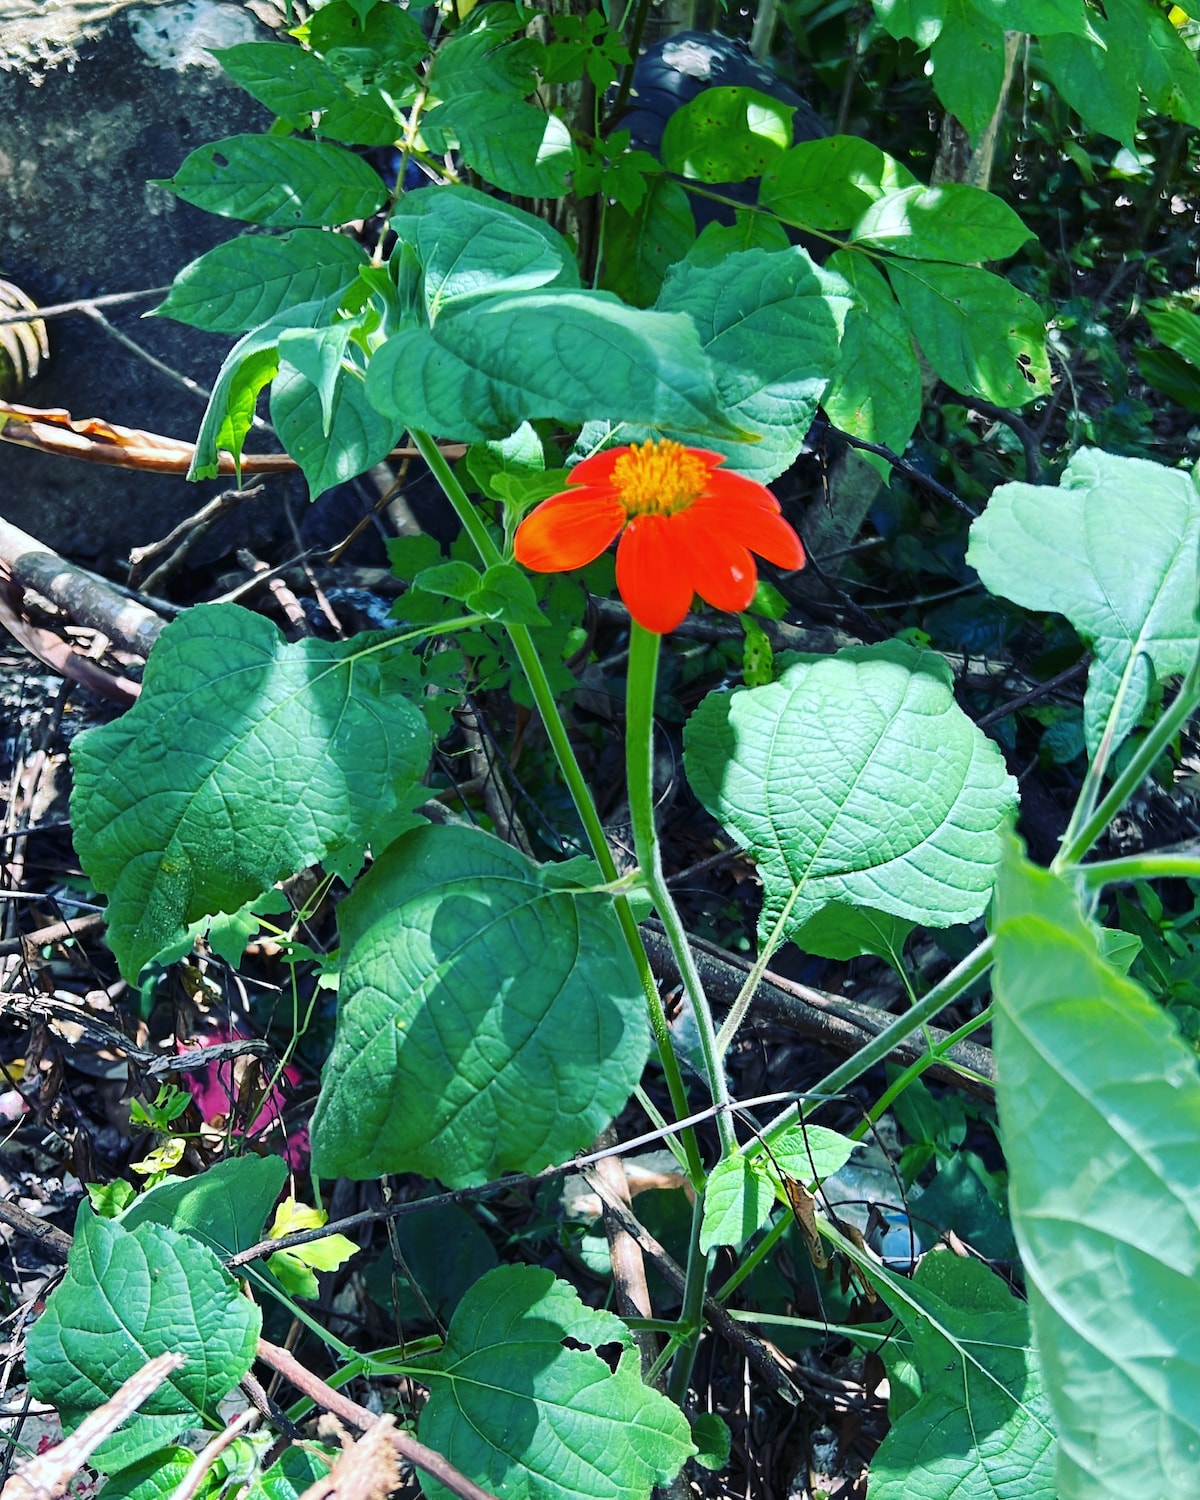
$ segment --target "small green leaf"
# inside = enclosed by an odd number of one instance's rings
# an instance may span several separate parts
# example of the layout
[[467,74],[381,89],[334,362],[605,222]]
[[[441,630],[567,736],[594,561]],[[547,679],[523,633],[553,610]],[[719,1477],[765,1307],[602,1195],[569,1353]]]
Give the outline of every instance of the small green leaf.
[[778,221],[769,215],[745,209],[736,209],[734,225],[712,222],[705,227],[685,257],[691,265],[711,269],[732,253],[750,250],[776,251],[788,249],[790,242],[786,231]]
[[1166,1500],[1191,1500],[1200,1466],[1200,1388],[1192,1332],[1200,1315],[1200,1173],[1193,1144],[1200,1129],[1200,1086],[1195,1053],[1142,988],[1113,970],[1099,955],[1094,925],[1083,918],[1069,884],[1024,862],[1014,846],[998,883],[995,910],[998,1097],[1014,1230],[1030,1291],[1031,1312],[1061,1442],[1057,1493],[1064,1500],[1116,1500],[1137,1491]]
[[121,1178],[109,1184],[89,1183],[85,1185],[91,1207],[98,1216],[107,1219],[116,1219],[136,1196],[136,1191],[131,1184]]
[[261,1241],[266,1221],[287,1177],[287,1168],[281,1157],[248,1155],[219,1162],[196,1177],[164,1182],[138,1196],[121,1215],[122,1226],[130,1231],[145,1223],[161,1224],[177,1232],[188,1234],[224,1257],[235,1254]]
[[871,1273],[908,1332],[912,1348],[899,1351],[914,1366],[921,1385],[917,1401],[892,1414],[892,1428],[871,1463],[871,1500],[1029,1500],[1055,1500],[1053,1426],[1048,1401],[1029,1341],[1027,1312],[1001,1278],[979,1262],[939,1250],[922,1257],[911,1281],[876,1271]]
[[1032,236],[1017,214],[997,196],[966,184],[950,183],[935,187],[912,186],[875,201],[852,228],[851,241],[916,259],[970,262],[1008,258]]
[[697,1450],[693,1458],[697,1464],[713,1473],[724,1469],[729,1462],[731,1447],[731,1434],[728,1424],[716,1413],[702,1412],[691,1421],[691,1438]]
[[803,249],[796,247],[783,251],[752,250],[732,255],[710,268],[682,261],[669,272],[656,306],[663,311],[687,314],[697,327],[703,348],[713,365],[723,408],[741,429],[759,436],[756,442],[735,441],[718,436],[707,439],[704,446],[727,455],[732,468],[764,483],[777,477],[795,462],[838,360],[838,343],[849,301],[842,279],[817,268]]
[[[188,1448],[172,1445],[163,1449],[107,1478],[103,1490],[110,1500],[170,1500],[180,1486],[196,1458],[196,1454]],[[219,1461],[206,1475],[197,1494],[197,1500],[203,1500],[223,1485]]]
[[1116,735],[1117,744],[1135,727],[1145,708],[1151,683],[1185,671],[1194,657],[1199,630],[1195,619],[1197,570],[1200,563],[1200,494],[1189,474],[1145,461],[1085,449],[1072,458],[1056,491],[1020,483],[999,486],[982,516],[972,524],[968,558],[990,590],[1028,608],[1055,610],[1066,615],[1094,651],[1084,706],[1085,741],[1094,753],[1117,698],[1123,695]]
[[394,1171],[415,1171],[456,1186],[481,1183],[508,1171],[535,1171],[584,1147],[626,1101],[645,1063],[649,1035],[639,985],[607,895],[556,889],[540,880],[539,868],[518,851],[473,828],[437,827],[410,832],[384,852],[338,909],[342,960],[337,1032],[313,1122],[314,1169],[322,1176],[347,1175],[359,1179]]
[[696,239],[694,216],[687,193],[676,181],[662,175],[648,179],[647,191],[632,211],[619,203],[607,208],[603,286],[636,307],[652,305],[669,267],[685,258]]
[[478,568],[466,562],[456,560],[448,562],[440,562],[417,573],[413,579],[413,586],[426,592],[438,594],[461,602],[466,600],[480,585],[482,576]]
[[977,143],[998,108],[1005,83],[1005,35],[1003,26],[979,13],[968,0],[944,0],[944,19],[938,35],[930,49],[934,88],[940,102],[964,127],[973,143]]
[[[272,384],[270,407],[272,423],[287,452],[299,463],[313,500],[337,484],[348,482],[385,458],[403,435],[403,424],[380,413],[367,399],[363,375],[340,365],[332,373],[325,393],[284,354],[297,352],[298,344],[280,344],[280,364]],[[313,332],[314,341],[327,329]]]
[[745,687],[755,687],[770,683],[774,678],[773,649],[769,638],[763,629],[751,615],[744,614],[738,617],[744,632],[742,677]]
[[979,15],[1009,31],[1016,31],[1039,36],[1061,33],[1088,35],[1091,29],[1090,8],[1081,0],[971,0],[972,6]]
[[874,10],[886,31],[897,40],[912,39],[920,50],[927,50],[939,34],[945,11],[946,0],[873,0]]
[[158,183],[188,202],[214,213],[272,227],[334,226],[373,214],[387,198],[383,182],[364,160],[337,146],[289,137],[244,134],[205,144],[190,153],[173,178]]
[[281,236],[244,235],[220,245],[196,259],[177,274],[167,297],[153,312],[210,332],[239,334],[274,320],[285,310],[299,304],[311,304],[314,324],[326,322],[366,259],[364,251],[349,237],[315,229],[300,229]]
[[431,324],[445,310],[487,297],[551,286],[578,287],[578,272],[572,252],[563,237],[541,220],[513,206],[464,186],[445,186],[405,195],[390,222],[399,239],[413,247],[424,270],[423,302]]
[[157,1450],[184,1428],[222,1425],[216,1405],[250,1369],[262,1320],[257,1306],[245,1297],[208,1247],[161,1225],[145,1224],[131,1232],[119,1222],[97,1218],[85,1204],[79,1210],[65,1278],[47,1300],[46,1309],[28,1334],[25,1367],[34,1398],[57,1406],[68,1433],[156,1355],[178,1351],[187,1360],[97,1452],[93,1462],[110,1473]]
[[626,307],[607,293],[551,290],[490,298],[460,311],[444,311],[433,328],[404,331],[386,342],[372,359],[367,379],[368,396],[381,410],[410,426],[469,441],[506,437],[525,420],[544,416],[575,425],[596,418],[706,435],[737,430],[725,415],[713,372],[689,317]]
[[316,55],[293,43],[271,42],[249,42],[222,49],[214,49],[212,53],[228,76],[276,115],[290,118],[322,110],[345,92],[344,86],[336,73]]
[[404,697],[409,651],[376,634],[338,643],[309,639],[290,646],[272,623],[234,605],[197,606],[166,628],[151,654],[140,699],[123,718],[79,737],[73,747],[76,848],[93,881],[108,895],[109,940],[128,979],[201,916],[236,910],[283,878],[323,859],[352,876],[371,837],[423,774],[431,742],[423,717]]
[[253,1480],[245,1492],[244,1500],[296,1500],[320,1480],[328,1477],[329,1471],[338,1453],[334,1450],[313,1450],[315,1445],[308,1443],[303,1446],[292,1444],[278,1460]]
[[828,415],[839,429],[902,454],[919,420],[922,407],[921,375],[910,329],[883,275],[864,255],[849,251],[836,251],[827,262],[828,269],[844,277],[855,297],[846,315],[836,371],[822,402]]
[[920,186],[910,171],[874,145],[856,136],[834,136],[798,145],[787,152],[764,176],[759,197],[760,206],[778,214],[783,220],[803,228],[840,231],[852,227],[874,203],[894,192]]
[[1067,34],[1048,35],[1039,42],[1043,63],[1052,85],[1091,129],[1107,134],[1128,147],[1134,144],[1141,101],[1138,86],[1138,59],[1143,45],[1135,37],[1133,46],[1122,34],[1122,18],[1129,16],[1129,8],[1116,4],[1108,7],[1106,16],[1093,11],[1092,24],[1104,40],[1103,45],[1084,37]]
[[537,597],[528,576],[513,563],[500,563],[487,568],[479,585],[466,599],[467,608],[475,613],[483,614],[509,625],[546,626],[547,619],[538,606]]
[[780,1171],[809,1187],[842,1169],[857,1144],[832,1130],[812,1125],[788,1129],[771,1144],[770,1152],[752,1156],[737,1152],[724,1157],[713,1170],[706,1186],[700,1246],[706,1252],[717,1245],[731,1245],[738,1249],[766,1223],[777,1200],[786,1197],[777,1177]]
[[564,121],[533,104],[501,94],[483,90],[457,96],[422,118],[422,131],[433,129],[457,135],[463,157],[476,172],[503,191],[527,198],[556,198],[566,195],[569,176],[576,163],[576,149],[570,132]]
[[1045,343],[1045,319],[1036,303],[1001,277],[977,267],[919,262],[897,258],[888,259],[887,271],[901,306],[923,350],[939,375],[954,389],[1008,407],[1018,407],[1049,390],[1049,369]]
[[668,170],[687,178],[710,183],[733,183],[760,176],[792,144],[794,107],[752,88],[720,86],[704,89],[693,99],[674,110],[667,121],[660,148],[661,159]]
[[793,941],[803,952],[843,962],[866,953],[876,955],[901,971],[904,945],[914,925],[912,921],[863,906],[850,906],[834,901],[814,915],[794,934]]
[[[499,1264],[499,1257],[489,1237],[470,1213],[453,1203],[419,1208],[396,1221],[397,1235],[405,1266],[429,1305],[444,1322],[449,1320],[462,1297],[479,1279]],[[405,1320],[424,1320],[428,1317],[404,1276],[396,1269],[398,1303],[393,1298],[393,1265],[387,1249],[365,1275],[367,1290],[380,1306],[398,1313]]]
[[954,701],[950,671],[941,658],[895,641],[794,662],[772,686],[708,695],[685,727],[685,762],[690,783],[704,805],[756,859],[765,896],[759,923],[760,941],[791,935],[831,900],[870,907],[926,925],[945,926],[974,919],[986,905],[1000,853],[1000,830],[1013,805],[1016,790],[997,747],[980,732]]
[[[694,1449],[686,1420],[675,1403],[643,1384],[628,1329],[614,1314],[586,1308],[571,1287],[542,1268],[507,1266],[488,1273],[466,1294],[453,1317],[443,1352],[419,1366],[431,1393],[420,1417],[418,1436],[481,1486],[515,1500],[647,1500],[654,1485],[669,1483]],[[621,1347],[620,1360],[615,1371],[594,1351],[607,1344]],[[431,1500],[444,1500],[451,1492],[428,1476],[421,1476]]]

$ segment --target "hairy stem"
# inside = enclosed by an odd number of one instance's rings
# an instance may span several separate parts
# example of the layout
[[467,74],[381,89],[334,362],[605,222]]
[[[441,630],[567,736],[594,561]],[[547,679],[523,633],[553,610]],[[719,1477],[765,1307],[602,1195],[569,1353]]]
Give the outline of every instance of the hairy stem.
[[[530,630],[524,625],[507,625],[508,634],[533,697],[593,855],[606,882],[617,881],[618,873],[595,803],[572,746]],[[625,896],[617,895],[612,899],[619,926],[639,976],[675,1116],[683,1120],[689,1112],[686,1090],[653,973],[632,911]],[[424,432],[414,431],[409,435],[455,510],[484,564],[490,566],[504,560],[485,524],[432,438]],[[680,1133],[693,1186],[700,1191],[706,1177],[694,1132],[690,1129]]]

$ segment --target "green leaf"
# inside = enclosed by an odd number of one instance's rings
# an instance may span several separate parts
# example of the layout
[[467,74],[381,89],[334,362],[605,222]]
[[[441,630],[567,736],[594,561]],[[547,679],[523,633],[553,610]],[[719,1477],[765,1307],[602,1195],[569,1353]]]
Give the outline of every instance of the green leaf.
[[475,613],[487,615],[506,624],[544,627],[547,623],[546,617],[539,608],[536,595],[528,576],[512,563],[498,563],[486,570],[477,588],[470,593],[465,602],[468,609]]
[[1116,12],[1128,12],[1126,26],[1138,36],[1141,43],[1138,73],[1138,82],[1152,110],[1193,126],[1200,125],[1200,69],[1197,58],[1163,10],[1145,0],[1113,0]]
[[221,215],[271,227],[332,226],[372,215],[387,199],[383,181],[363,159],[337,146],[289,137],[242,134],[200,146],[187,157],[173,178],[158,183],[198,207]]
[[798,227],[830,231],[849,230],[875,202],[898,191],[919,186],[911,172],[873,144],[854,136],[834,136],[794,146],[763,177],[758,203]]
[[789,1129],[772,1144],[770,1152],[750,1157],[738,1151],[723,1158],[710,1173],[706,1187],[700,1245],[704,1252],[720,1244],[739,1248],[766,1223],[778,1199],[786,1197],[778,1181],[777,1169],[810,1187],[844,1167],[857,1143],[833,1131],[812,1125]]
[[950,183],[935,187],[911,186],[876,201],[854,226],[851,241],[917,259],[971,262],[1007,258],[1032,236],[1017,214],[997,196],[966,184]]
[[645,195],[631,212],[619,203],[609,206],[605,219],[604,287],[637,307],[653,304],[668,268],[686,256],[696,239],[695,222],[688,194],[677,182],[663,175],[649,178]]
[[[403,424],[380,413],[367,399],[364,378],[354,370],[338,366],[328,391],[328,422],[324,421],[322,391],[287,359],[285,352],[297,353],[297,343],[280,344],[281,363],[272,385],[270,406],[271,420],[284,447],[302,468],[313,501],[335,485],[349,481],[385,458],[403,435]],[[323,329],[311,335],[315,343]]]
[[693,1460],[703,1468],[713,1472],[719,1472],[728,1466],[731,1448],[731,1434],[727,1422],[716,1413],[702,1412],[691,1421],[691,1438],[697,1449]]
[[732,253],[755,249],[767,251],[787,250],[790,243],[786,232],[780,223],[770,216],[746,209],[737,209],[733,226],[714,222],[707,225],[688,252],[686,258],[691,265],[707,268],[715,266]]
[[[418,1436],[477,1483],[512,1500],[647,1500],[653,1486],[669,1482],[694,1450],[686,1420],[672,1401],[642,1383],[630,1333],[615,1314],[585,1308],[572,1288],[542,1268],[509,1266],[490,1272],[465,1295],[451,1323],[444,1351],[420,1367],[431,1394],[420,1416]],[[594,1351],[605,1344],[620,1346],[620,1360],[615,1371]],[[442,1500],[451,1492],[427,1476],[421,1478],[431,1500]]]
[[1045,343],[1045,318],[1036,303],[1002,278],[980,268],[918,262],[896,258],[888,260],[887,271],[900,304],[922,348],[936,372],[954,389],[1008,407],[1018,407],[1049,389],[1049,369]]
[[[453,1203],[419,1208],[396,1221],[397,1236],[405,1265],[430,1306],[443,1321],[448,1321],[463,1296],[480,1278],[499,1264],[498,1254],[488,1236],[469,1212]],[[386,1251],[365,1275],[367,1290],[382,1307],[393,1310],[406,1320],[428,1319],[405,1277],[396,1269],[398,1302],[393,1301],[392,1260]]]
[[333,1450],[312,1450],[316,1446],[308,1443],[303,1447],[293,1443],[278,1460],[253,1480],[245,1492],[244,1500],[296,1500],[321,1479],[327,1478],[333,1461],[339,1455]]
[[885,30],[897,40],[913,39],[920,50],[928,49],[939,34],[945,11],[946,0],[873,0],[874,9]]
[[471,442],[507,436],[525,420],[545,416],[574,426],[595,418],[708,435],[731,430],[710,364],[701,347],[694,324],[685,316],[628,308],[605,292],[532,292],[488,299],[458,312],[444,312],[433,328],[408,330],[387,341],[372,359],[367,378],[368,397],[384,412],[412,427]]
[[1058,1478],[1060,1500],[1115,1500],[1137,1491],[1166,1500],[1191,1500],[1200,1463],[1200,1382],[1192,1334],[1200,1314],[1200,1167],[1193,1144],[1200,1129],[1200,1087],[1195,1054],[1144,990],[1106,965],[1097,951],[1097,930],[1082,917],[1068,884],[1026,863],[1014,849],[999,879],[995,909],[998,1096],[1013,1225],[1028,1283],[1034,1328],[1061,1441]]
[[411,1170],[458,1187],[484,1182],[506,1171],[536,1171],[583,1148],[628,1099],[647,1057],[648,1034],[640,987],[607,896],[548,886],[531,860],[487,834],[468,828],[442,827],[413,831],[384,852],[339,908],[342,962],[337,1033],[313,1123],[314,1171],[357,1178]]
[[1016,789],[998,750],[954,703],[950,670],[940,657],[894,641],[877,646],[848,648],[831,657],[800,659],[772,686],[708,695],[685,727],[685,762],[690,783],[703,804],[757,860],[764,887],[759,940],[791,935],[831,900],[863,905],[930,926],[947,926],[976,918],[987,903],[1000,853],[1000,829],[1013,807]]
[[1117,41],[1121,10],[1113,5],[1107,17],[1096,13],[1092,23],[1104,39],[1104,46],[1085,37],[1062,34],[1044,37],[1039,44],[1044,65],[1053,87],[1090,128],[1110,136],[1129,147],[1134,143],[1140,104],[1137,73],[1139,46],[1120,45]]
[[141,967],[203,915],[234,911],[286,876],[322,860],[350,879],[365,847],[424,773],[431,741],[423,717],[404,695],[409,651],[378,634],[335,643],[308,639],[290,646],[272,623],[235,605],[197,606],[166,628],[150,656],[139,701],[124,717],[78,738],[73,746],[75,844],[91,878],[108,896],[108,936],[124,974],[133,982]]
[[838,358],[838,341],[849,302],[841,279],[817,268],[803,249],[796,247],[783,251],[750,250],[731,255],[712,268],[682,262],[669,272],[656,306],[664,312],[686,313],[697,327],[703,347],[713,365],[723,410],[745,431],[759,435],[758,442],[731,441],[718,436],[706,440],[705,447],[726,454],[738,471],[765,483],[789,469],[801,449]]
[[210,1249],[162,1225],[146,1224],[131,1232],[119,1222],[97,1218],[86,1204],[80,1207],[65,1278],[47,1300],[46,1308],[27,1336],[26,1369],[33,1398],[56,1405],[68,1433],[152,1358],[164,1352],[180,1352],[187,1360],[97,1452],[93,1462],[110,1473],[153,1452],[184,1428],[223,1425],[216,1404],[250,1370],[261,1325],[259,1309],[245,1297]]
[[670,115],[662,135],[660,154],[664,167],[684,177],[709,183],[733,183],[760,176],[792,144],[794,107],[750,87],[720,86],[705,89]]
[[476,8],[457,33],[437,49],[427,83],[433,97],[440,100],[453,100],[482,92],[522,99],[532,93],[536,85],[534,67],[543,54],[542,46],[529,37],[511,38],[523,29],[527,21],[515,5],[505,3]]
[[313,229],[300,229],[281,236],[244,235],[220,245],[196,259],[177,274],[167,297],[153,312],[210,332],[238,334],[276,319],[282,311],[301,303],[313,305],[313,322],[326,322],[367,258],[362,248],[346,236]]
[[930,49],[934,89],[943,106],[963,124],[973,143],[977,143],[997,109],[1005,82],[1005,42],[1004,27],[981,16],[967,0],[945,0],[945,12],[942,26]]
[[1094,652],[1084,703],[1084,733],[1089,752],[1095,752],[1114,704],[1123,695],[1114,743],[1119,743],[1140,720],[1155,676],[1161,680],[1186,670],[1195,654],[1198,631],[1195,615],[1197,570],[1200,559],[1200,496],[1190,475],[1143,460],[1085,450],[1073,456],[1056,491],[1014,482],[997,488],[984,514],[973,523],[968,558],[990,590],[1028,608],[1054,610],[1066,615]]
[[136,1196],[136,1191],[131,1184],[121,1178],[109,1184],[86,1183],[85,1186],[90,1204],[97,1215],[109,1219],[118,1218],[123,1210]]
[[423,300],[429,321],[434,323],[441,312],[486,297],[549,286],[578,287],[579,279],[574,257],[565,239],[537,217],[467,187],[447,185],[405,195],[390,222],[398,237],[414,248],[424,269]]
[[126,1209],[119,1220],[128,1231],[147,1223],[159,1224],[191,1236],[223,1256],[235,1254],[261,1241],[267,1219],[287,1177],[287,1168],[281,1157],[248,1155],[219,1162],[196,1177],[166,1181],[141,1194]]
[[1174,305],[1166,300],[1146,304],[1143,311],[1154,337],[1181,356],[1191,364],[1200,368],[1200,313],[1187,306]]
[[914,924],[909,920],[863,906],[850,906],[840,902],[832,902],[812,917],[794,934],[793,941],[803,952],[843,962],[864,954],[874,954],[901,971],[903,950]]
[[565,196],[569,177],[576,164],[576,150],[569,129],[562,120],[535,105],[500,93],[478,91],[456,97],[421,119],[423,132],[432,129],[451,132],[457,136],[463,158],[477,173],[503,191],[527,198]]
[[320,137],[355,145],[388,146],[397,142],[404,136],[405,122],[401,113],[390,97],[377,88],[369,88],[358,94],[345,93],[331,99],[320,118],[315,131]]
[[1090,11],[1083,0],[969,0],[978,15],[1006,30],[1042,36],[1060,33],[1067,33],[1084,36],[1089,34],[1091,27]]
[[[190,1449],[173,1445],[160,1450],[105,1480],[104,1491],[110,1500],[170,1500],[180,1486],[196,1458],[196,1454]],[[211,1469],[205,1476],[197,1495],[198,1500],[202,1500],[222,1486],[222,1476]],[[214,1470],[220,1471],[220,1460]]]
[[827,269],[843,276],[856,298],[847,311],[836,371],[822,403],[831,421],[844,431],[902,454],[919,420],[922,406],[921,373],[909,328],[884,277],[864,255],[849,251],[837,251],[826,261]]
[[908,1354],[920,1377],[920,1399],[893,1417],[892,1428],[871,1463],[871,1500],[1031,1500],[1055,1500],[1053,1430],[1049,1406],[1029,1341],[1027,1311],[1000,1278],[979,1262],[942,1250],[921,1257],[911,1282],[870,1269],[912,1339]]
[[410,11],[388,3],[369,5],[363,0],[332,0],[311,13],[308,28],[309,45],[328,60],[331,66],[358,85],[369,79],[382,80],[393,86],[397,77],[404,80],[409,69],[427,56],[429,48],[420,23]]
[[214,49],[212,53],[228,76],[276,115],[290,118],[323,110],[346,91],[334,70],[314,54],[293,43],[269,42],[249,42],[222,49]]

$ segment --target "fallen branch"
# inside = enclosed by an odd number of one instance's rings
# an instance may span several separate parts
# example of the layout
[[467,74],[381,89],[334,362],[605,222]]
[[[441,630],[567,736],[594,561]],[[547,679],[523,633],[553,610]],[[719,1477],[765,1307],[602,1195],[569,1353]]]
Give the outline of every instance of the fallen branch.
[[116,1393],[82,1421],[74,1433],[50,1450],[32,1459],[11,1475],[0,1494],[0,1500],[55,1500],[67,1490],[71,1480],[98,1446],[144,1403],[173,1372],[185,1364],[184,1356],[169,1352],[155,1357],[120,1387]]
[[[45,453],[103,465],[157,473],[187,475],[195,456],[195,444],[137,429],[131,429],[97,418],[73,419],[67,409],[41,409],[0,402],[0,439]],[[239,465],[227,451],[219,455],[219,476],[251,475],[295,471],[300,467],[288,454],[242,454]],[[459,459],[466,451],[466,444],[445,444],[439,449],[447,459]],[[398,447],[388,456],[397,459],[419,456],[415,447]]]
[[[853,1053],[885,1029],[896,1018],[873,1007],[812,988],[767,971],[754,997],[750,1014],[776,1023],[843,1052]],[[718,1006],[731,1007],[753,965],[711,943],[692,937],[691,946],[709,999]],[[944,1063],[931,1064],[928,1076],[990,1101],[994,1096],[995,1064],[990,1050],[972,1041],[961,1041],[951,1048],[947,1057],[987,1082],[981,1082]],[[641,929],[652,968],[659,979],[672,986],[679,983],[678,971],[665,934],[655,921],[644,923]],[[925,1033],[934,1047],[945,1040],[947,1033],[929,1026],[920,1036],[904,1041],[891,1056],[906,1065],[927,1053]]]
[[[258,1342],[258,1357],[290,1382],[293,1386],[320,1406],[363,1433],[367,1433],[381,1421],[380,1417],[332,1388],[298,1361],[291,1353],[260,1338]],[[441,1455],[408,1434],[393,1428],[388,1435],[396,1450],[413,1465],[431,1475],[462,1500],[498,1500],[495,1495],[479,1486],[462,1474]]]

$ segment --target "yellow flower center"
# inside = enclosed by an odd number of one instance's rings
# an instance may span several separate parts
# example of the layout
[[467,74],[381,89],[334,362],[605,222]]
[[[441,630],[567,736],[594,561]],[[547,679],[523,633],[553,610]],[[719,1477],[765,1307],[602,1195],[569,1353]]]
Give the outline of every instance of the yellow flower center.
[[709,476],[706,466],[682,445],[670,440],[657,441],[651,440],[639,446],[635,444],[616,461],[612,473],[612,482],[629,516],[652,514],[670,515],[687,508],[703,493]]

